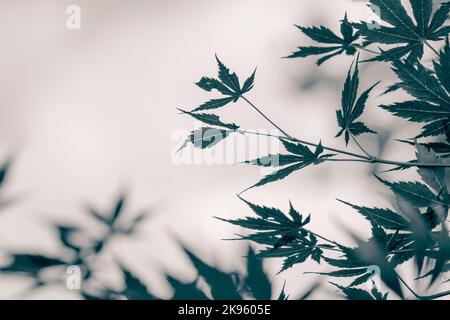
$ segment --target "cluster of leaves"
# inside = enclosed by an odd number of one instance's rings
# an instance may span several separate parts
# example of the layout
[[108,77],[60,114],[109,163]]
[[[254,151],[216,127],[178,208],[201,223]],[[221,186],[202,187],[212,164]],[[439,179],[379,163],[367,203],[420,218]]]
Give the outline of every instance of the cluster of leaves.
[[[52,224],[52,228],[62,248],[60,253],[52,256],[45,253],[27,252],[6,252],[9,263],[0,266],[0,273],[7,274],[20,274],[33,280],[32,289],[37,289],[46,285],[65,285],[67,268],[71,266],[79,267],[81,280],[83,287],[80,292],[83,297],[91,297],[90,290],[97,290],[95,283],[99,280],[96,278],[97,264],[113,239],[122,236],[135,236],[138,232],[138,226],[149,215],[146,211],[129,219],[123,216],[126,196],[120,195],[110,213],[102,213],[90,207],[89,215],[100,228],[106,230],[99,235],[91,234],[87,228],[72,224],[56,223]],[[125,278],[129,272],[122,265],[120,268]],[[116,292],[117,295],[127,295],[123,292]]]
[[[448,158],[450,154],[450,53],[448,20],[450,12],[450,3],[441,3],[433,10],[433,0],[410,0],[413,18],[400,0],[369,0],[369,7],[381,18],[382,24],[351,23],[346,16],[341,22],[341,37],[327,27],[297,27],[309,38],[326,46],[302,46],[288,58],[302,58],[315,55],[322,55],[317,64],[321,64],[342,53],[359,56],[349,70],[342,93],[341,108],[335,112],[339,131],[336,137],[344,136],[346,145],[350,143],[351,137],[364,154],[359,154],[297,139],[289,135],[266,116],[248,98],[243,99],[270,123],[280,130],[283,136],[271,136],[280,140],[288,153],[265,156],[244,162],[253,165],[276,168],[274,172],[246,190],[283,179],[295,171],[327,161],[349,161],[337,158],[341,155],[352,156],[355,161],[395,166],[391,171],[416,168],[421,180],[392,182],[380,177],[375,177],[392,191],[396,201],[393,209],[364,207],[341,201],[357,211],[371,223],[372,233],[366,241],[349,232],[357,246],[348,246],[328,239],[307,229],[310,217],[304,218],[291,205],[287,216],[280,210],[246,202],[257,216],[235,220],[220,219],[254,232],[246,235],[240,235],[239,239],[253,242],[264,247],[257,255],[263,258],[283,258],[282,272],[309,259],[319,263],[324,262],[335,270],[327,272],[315,272],[330,277],[353,278],[347,285],[333,283],[350,299],[387,299],[387,293],[382,294],[377,288],[368,291],[362,286],[374,279],[374,266],[379,269],[379,275],[388,288],[400,298],[405,298],[404,286],[418,299],[433,299],[450,295],[450,291],[429,295],[419,295],[397,274],[397,267],[411,260],[416,264],[417,281],[427,278],[430,286],[444,278],[443,282],[450,281],[447,274],[450,270],[450,241],[447,224],[449,206],[450,164]],[[358,96],[359,82],[359,57],[360,53],[371,54],[364,62],[382,62],[390,64],[398,82],[387,90],[385,94],[402,89],[414,99],[380,107],[404,119],[425,124],[421,133],[413,138],[400,141],[413,146],[416,151],[416,159],[408,162],[385,160],[370,155],[355,138],[364,133],[376,133],[360,120],[364,112],[370,94],[378,82]],[[422,63],[426,46],[434,56],[431,67]],[[440,50],[435,50],[430,41],[441,46]],[[418,141],[423,138],[433,138],[433,141]],[[377,52],[369,46],[377,46]],[[308,146],[316,147],[314,152]],[[332,154],[324,154],[325,149]]]
[[306,145],[291,142],[285,139],[280,139],[286,150],[290,154],[280,154],[267,156],[254,160],[246,161],[247,164],[268,167],[283,168],[277,170],[273,173],[266,176],[257,183],[248,189],[258,187],[284,178],[294,172],[304,168],[310,165],[317,165],[329,158],[333,156],[333,154],[324,154],[323,146],[319,143],[313,153]]
[[398,212],[390,209],[363,207],[340,201],[356,210],[369,221],[372,227],[372,235],[369,240],[362,240],[351,233],[358,246],[350,247],[325,238],[309,230],[307,226],[310,222],[310,215],[305,218],[291,205],[287,215],[279,209],[256,205],[243,199],[256,215],[234,220],[219,219],[252,231],[246,235],[239,235],[238,240],[250,241],[265,247],[257,255],[262,258],[283,258],[281,272],[309,259],[318,263],[324,262],[337,270],[317,273],[328,277],[353,278],[347,286],[335,284],[350,299],[361,298],[386,299],[387,293],[381,294],[376,286],[372,292],[365,291],[364,287],[374,276],[374,266],[378,267],[381,278],[390,289],[401,297],[404,296],[395,268],[413,258],[415,259],[419,274],[426,263],[434,266],[417,278],[420,279],[430,277],[430,285],[450,270],[450,253],[449,249],[450,239],[444,222],[448,215],[448,207],[439,202],[440,208],[430,206],[437,201],[427,186],[418,182],[409,182],[393,183],[382,181],[391,188],[398,199]]
[[240,236],[238,240],[248,240],[253,241],[258,244],[267,246],[268,247],[257,255],[263,258],[286,257],[283,264],[282,271],[289,269],[294,265],[306,261],[309,257],[320,263],[323,252],[320,246],[328,246],[318,244],[318,240],[313,232],[308,231],[305,227],[310,221],[310,215],[305,218],[291,205],[288,216],[278,209],[256,205],[244,200],[254,212],[257,217],[247,217],[243,219],[231,220],[217,218],[219,219],[250,230],[255,230],[258,232],[244,236]]
[[182,150],[190,141],[195,147],[203,149],[209,148],[215,145],[232,133],[239,129],[239,126],[233,123],[225,123],[221,121],[218,115],[210,113],[205,113],[205,111],[210,112],[210,110],[221,108],[238,101],[244,94],[248,92],[253,88],[256,70],[246,79],[242,86],[236,73],[230,71],[216,56],[216,60],[218,64],[218,79],[210,77],[203,77],[195,84],[200,88],[208,92],[215,91],[221,94],[223,97],[209,100],[191,111],[187,111],[179,109],[182,113],[188,115],[208,126],[193,131],[181,148]]
[[407,119],[412,122],[425,123],[422,132],[415,138],[420,138],[437,136],[449,133],[448,120],[450,116],[450,48],[448,39],[447,37],[446,45],[440,53],[437,61],[434,61],[434,72],[419,64],[415,65],[407,62],[397,61],[393,61],[393,69],[400,80],[397,86],[403,89],[411,95],[415,99],[396,103],[392,105],[382,105],[381,107],[400,117]]
[[[99,278],[96,274],[106,270],[101,267],[103,254],[111,255],[109,244],[118,237],[137,235],[142,222],[149,216],[148,212],[143,212],[134,216],[130,219],[125,215],[126,195],[120,195],[114,204],[110,212],[101,212],[93,208],[89,208],[88,213],[95,223],[100,224],[105,231],[96,235],[91,234],[87,229],[80,226],[56,223],[51,226],[63,250],[54,255],[36,252],[5,252],[10,262],[0,266],[0,275],[21,275],[32,280],[31,290],[36,290],[45,286],[56,285],[67,286],[67,274],[72,266],[77,266],[81,272],[80,291],[80,297],[88,300],[112,300],[117,299],[140,300],[158,300],[162,299],[150,291],[147,285],[134,273],[121,262],[116,261],[115,266],[119,271],[123,280],[123,286],[119,289],[113,288]],[[171,300],[248,299],[269,300],[275,298],[286,301],[289,297],[283,289],[275,295],[272,281],[264,269],[263,260],[257,256],[254,250],[249,245],[246,257],[246,271],[242,273],[236,272],[226,272],[215,266],[210,265],[184,246],[180,245],[186,256],[191,263],[197,274],[193,281],[185,281],[169,274],[164,274],[165,279],[172,289]],[[0,169],[0,187],[4,187],[4,182],[10,167],[10,162],[6,162]],[[319,282],[314,285],[295,299],[307,299],[319,286]]]
[[342,53],[349,55],[354,55],[360,50],[364,50],[371,45],[383,46],[384,48],[367,61],[389,61],[396,60],[406,57],[408,62],[416,63],[424,56],[424,46],[429,45],[427,41],[442,41],[450,31],[450,27],[445,25],[450,13],[450,6],[448,2],[442,4],[433,12],[433,0],[409,0],[415,18],[410,17],[400,0],[369,0],[369,8],[382,20],[383,24],[373,21],[368,23],[363,21],[356,23],[349,22],[346,14],[341,22],[340,31],[341,37],[325,26],[315,27],[305,27],[297,26],[305,35],[314,41],[327,46],[302,46],[287,58],[301,58],[318,55],[325,55],[316,62],[319,66],[333,57]]
[[400,59],[407,56],[407,61],[412,63],[419,62],[424,54],[424,46],[430,41],[438,41],[443,40],[450,31],[450,27],[445,25],[447,19],[450,12],[450,8],[449,3],[444,3],[433,13],[433,0],[409,0],[413,13],[415,22],[408,14],[400,0],[369,0],[370,7],[386,25],[371,25],[363,22],[353,24],[362,36],[367,44],[372,44],[399,45],[384,52],[371,60],[387,60]]
[[344,18],[341,22],[340,29],[341,36],[336,35],[332,30],[324,26],[316,27],[307,27],[297,26],[303,33],[311,39],[319,43],[328,45],[324,47],[314,46],[299,46],[297,51],[288,56],[288,58],[301,58],[318,55],[325,55],[316,62],[319,66],[328,60],[340,54],[344,53],[348,55],[354,55],[357,51],[358,44],[355,42],[360,38],[360,34],[353,27],[348,20],[347,15]]
[[[174,276],[169,274],[163,274],[172,291],[169,300],[215,300],[226,299],[237,300],[250,299],[269,300],[273,298],[284,299],[288,298],[283,289],[277,297],[273,297],[273,286],[270,279],[264,270],[263,265],[263,260],[257,257],[253,249],[249,246],[246,261],[246,273],[242,274],[237,272],[226,272],[215,266],[211,265],[204,261],[190,250],[182,246],[183,251],[197,273],[196,278],[192,281],[187,281],[181,280]],[[104,286],[94,294],[84,295],[85,299],[106,300],[114,299],[145,300],[162,300],[162,298],[151,292],[147,285],[134,274],[121,266],[125,286],[123,290],[119,291]],[[316,288],[314,287],[308,295]]]

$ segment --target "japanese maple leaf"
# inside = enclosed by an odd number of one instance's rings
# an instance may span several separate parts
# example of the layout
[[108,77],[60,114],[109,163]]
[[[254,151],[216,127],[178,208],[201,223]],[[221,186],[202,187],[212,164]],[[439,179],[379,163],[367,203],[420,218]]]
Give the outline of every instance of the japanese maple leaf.
[[430,46],[427,41],[438,41],[443,40],[450,31],[450,27],[444,25],[450,14],[450,2],[444,3],[433,13],[433,0],[409,0],[411,5],[414,18],[410,17],[400,0],[369,0],[369,6],[375,14],[377,14],[386,25],[378,25],[361,22],[353,25],[365,39],[367,43],[378,43],[383,44],[400,45],[383,52],[378,56],[371,60],[387,60],[398,59],[407,56],[409,61],[414,62],[422,58],[424,51],[424,45]]

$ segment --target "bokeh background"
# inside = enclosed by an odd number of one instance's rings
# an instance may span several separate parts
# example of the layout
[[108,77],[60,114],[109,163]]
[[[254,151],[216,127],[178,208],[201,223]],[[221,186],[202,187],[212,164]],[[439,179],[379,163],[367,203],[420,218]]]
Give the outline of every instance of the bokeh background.
[[[339,22],[347,11],[350,20],[364,20],[370,16],[365,1],[331,0],[189,0],[142,1],[134,0],[38,0],[2,1],[0,5],[0,136],[0,156],[6,159],[13,154],[14,162],[6,190],[16,201],[0,212],[0,250],[22,250],[54,253],[61,250],[49,226],[54,220],[81,223],[96,229],[84,212],[88,204],[108,210],[121,190],[129,195],[128,211],[150,210],[151,216],[141,227],[140,237],[115,242],[105,259],[123,261],[160,296],[169,296],[170,290],[161,275],[161,271],[169,271],[183,279],[192,279],[196,275],[177,244],[181,241],[207,261],[218,264],[225,270],[242,268],[246,244],[220,240],[232,236],[237,229],[212,217],[236,218],[251,212],[235,195],[261,178],[261,169],[241,165],[181,163],[174,152],[181,142],[178,133],[196,126],[192,120],[179,114],[176,108],[192,109],[210,97],[193,84],[202,76],[216,74],[215,52],[230,68],[245,77],[257,66],[256,86],[249,97],[275,121],[295,136],[344,148],[342,139],[333,138],[337,131],[335,109],[339,107],[341,89],[352,58],[341,56],[317,69],[313,59],[291,60],[281,59],[308,41],[293,25],[326,25],[338,32]],[[300,212],[312,214],[312,229],[329,237],[352,243],[340,226],[344,225],[366,237],[369,225],[351,209],[337,202],[336,197],[360,204],[388,206],[386,191],[369,176],[376,168],[362,164],[333,163],[310,168],[281,182],[250,191],[244,195],[249,201],[287,209],[289,199]],[[363,66],[361,89],[382,78],[382,84],[370,100],[366,115],[367,124],[381,132],[379,136],[365,136],[361,141],[371,152],[398,160],[412,160],[413,150],[399,143],[387,142],[389,138],[406,138],[419,129],[377,108],[377,104],[398,100],[401,94],[377,97],[394,80],[387,65]],[[28,290],[29,280],[20,277],[0,275],[0,298],[78,298],[77,294],[62,287],[51,286],[35,291]],[[286,279],[286,291],[294,295],[307,288],[317,277],[302,273],[311,270],[312,264],[306,264],[276,276],[280,266],[280,260],[266,263],[267,271],[275,280],[275,292],[279,291]],[[220,111],[223,120],[238,123],[242,128],[272,129],[242,102]],[[81,30],[66,29],[66,9],[71,3],[81,7]],[[331,288],[314,293],[313,298],[336,297]],[[104,278],[112,282],[119,281],[113,272],[105,271]],[[414,172],[403,172],[405,176],[415,176]]]

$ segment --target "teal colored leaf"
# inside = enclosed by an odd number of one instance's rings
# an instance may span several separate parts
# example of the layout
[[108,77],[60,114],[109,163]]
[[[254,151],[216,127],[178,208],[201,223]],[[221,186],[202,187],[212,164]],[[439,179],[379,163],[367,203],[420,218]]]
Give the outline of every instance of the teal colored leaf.
[[350,283],[349,287],[354,287],[368,282],[373,276],[373,274],[371,273],[365,273],[355,279]]
[[380,10],[374,13],[378,14],[381,19],[386,22],[393,26],[398,27],[402,31],[409,34],[410,33],[415,34],[416,32],[414,23],[407,13],[400,0],[370,0],[370,3],[378,9]]
[[[448,194],[447,185],[447,170],[443,167],[428,168],[420,167],[416,170],[424,182],[434,190],[438,194],[446,196]],[[444,165],[450,161],[444,159],[440,159],[437,153],[423,145],[416,145],[417,150],[416,154],[417,158],[417,161],[424,163],[436,164],[436,165],[440,164]]]
[[272,155],[245,162],[250,164],[269,167],[279,167],[284,165],[285,167],[278,170],[266,176],[257,183],[243,191],[242,193],[253,188],[262,186],[269,183],[284,179],[285,178],[294,172],[304,168],[310,165],[316,165],[321,163],[330,157],[335,156],[332,154],[322,154],[324,149],[320,142],[313,153],[306,145],[289,141],[285,139],[280,139],[287,151],[293,154],[291,155]]
[[370,93],[378,83],[367,90],[358,98],[359,76],[358,59],[353,73],[352,75],[352,66],[350,69],[342,92],[341,103],[341,109],[336,111],[336,115],[338,124],[341,129],[335,137],[339,137],[345,132],[345,141],[348,146],[350,135],[357,136],[366,133],[374,133],[374,131],[370,130],[364,123],[355,121],[364,113],[365,106]]
[[443,204],[432,191],[425,185],[421,183],[417,182],[396,182],[392,183],[377,177],[379,181],[383,183],[389,187],[395,194],[411,203],[413,205],[419,207],[427,207],[434,204]]
[[425,123],[421,134],[416,137],[418,138],[438,136],[449,132],[447,128],[450,110],[450,92],[448,92],[448,79],[450,79],[447,68],[450,63],[448,60],[450,55],[449,54],[448,43],[440,54],[438,62],[434,62],[435,72],[431,71],[420,64],[415,65],[410,62],[393,61],[393,70],[401,81],[394,86],[397,88],[401,88],[417,99],[417,100],[396,103],[392,105],[380,106],[396,115],[405,118],[411,121]]
[[186,254],[197,271],[199,276],[201,276],[211,288],[211,294],[214,299],[219,300],[242,300],[242,298],[238,291],[237,285],[234,278],[232,274],[225,273],[214,267],[208,264],[203,261],[188,249],[184,248]]
[[197,281],[191,282],[184,282],[172,276],[166,275],[166,281],[169,283],[173,290],[173,294],[170,300],[208,300],[208,298],[202,290],[197,287]]
[[209,92],[215,89],[225,97],[212,99],[202,104],[191,112],[196,112],[206,110],[210,110],[224,107],[232,102],[236,102],[243,94],[248,92],[253,88],[254,84],[256,70],[247,78],[242,87],[241,87],[239,79],[235,72],[231,72],[229,68],[225,66],[223,62],[216,55],[216,59],[218,66],[218,79],[207,77],[203,77],[195,84],[199,87],[204,90]]
[[306,146],[302,144],[290,142],[284,139],[281,139],[281,141],[288,152],[306,158],[314,158],[315,156],[313,152]]
[[213,128],[208,127],[204,127],[193,131],[191,133],[183,145],[179,149],[178,151],[182,150],[189,142],[193,144],[195,148],[205,149],[210,148],[216,145],[223,140],[228,137],[230,133],[235,132],[232,130],[224,130]]
[[252,208],[257,217],[247,217],[243,219],[230,220],[219,218],[218,219],[244,228],[257,231],[249,236],[240,236],[239,240],[250,240],[267,246],[265,250],[261,251],[257,256],[260,258],[285,258],[281,272],[291,267],[296,264],[303,262],[310,257],[318,263],[322,257],[323,252],[317,245],[318,240],[313,234],[305,230],[304,226],[310,222],[310,216],[305,218],[290,204],[289,214],[286,215],[278,209],[256,205],[242,199],[245,202]]
[[285,289],[285,283],[284,283],[281,291],[279,295],[277,300],[283,300],[281,301],[288,300],[289,296],[286,294]]
[[309,234],[302,228],[310,222],[310,216],[305,218],[290,205],[289,215],[286,215],[278,209],[263,206],[259,206],[244,200],[243,201],[247,203],[258,217],[246,217],[242,219],[231,220],[219,218],[218,219],[250,230],[254,230],[258,232],[245,236],[240,236],[240,240],[250,240],[260,244],[267,245],[273,249],[280,248],[299,241],[310,244],[316,242],[316,240],[304,238]]
[[184,114],[186,114],[192,117],[197,120],[202,122],[208,125],[216,126],[233,130],[235,130],[240,129],[238,128],[240,127],[235,124],[231,124],[223,123],[218,116],[214,114],[197,113],[181,110],[183,109],[177,109],[180,111]]
[[403,294],[399,279],[392,263],[386,258],[387,254],[387,236],[383,229],[374,225],[372,228],[372,238],[368,241],[362,240],[354,234],[350,233],[352,237],[358,244],[356,248],[352,249],[360,261],[366,266],[374,265],[379,267],[381,280],[391,289],[403,299]]
[[78,233],[79,229],[75,227],[68,226],[62,225],[56,225],[55,227],[58,233],[59,239],[61,243],[64,247],[68,248],[76,252],[80,252],[81,249],[80,246],[75,243],[74,244],[73,238],[74,234]]
[[243,94],[249,91],[254,87],[254,83],[256,71],[256,69],[255,69],[251,76],[247,78],[247,79],[244,83],[241,90],[241,94]]
[[246,164],[248,164],[266,167],[280,167],[285,166],[291,164],[300,162],[304,160],[304,158],[299,156],[294,155],[290,155],[278,154],[276,155],[271,155],[263,157],[253,160],[245,161]]
[[253,249],[249,246],[247,257],[247,275],[244,279],[244,286],[248,289],[252,296],[258,300],[270,300],[272,296],[272,285],[267,275],[264,270],[263,265],[263,260],[257,256]]
[[297,264],[300,264],[306,261],[312,254],[315,247],[302,244],[292,244],[286,246],[274,249],[270,248],[262,251],[258,254],[259,257],[264,258],[285,258],[283,262],[282,267],[280,273],[287,270]]
[[126,196],[123,194],[121,194],[116,201],[111,217],[110,223],[113,224],[116,222],[123,212],[123,209],[125,205],[126,201]]
[[432,72],[421,65],[413,65],[409,63],[404,63],[400,61],[395,61],[393,64],[393,70],[402,82],[399,83],[399,86],[414,97],[420,100],[439,105],[450,107],[450,97],[440,83],[438,79],[434,76]]
[[375,298],[368,292],[361,289],[350,287],[345,287],[331,282],[331,284],[332,284],[339,288],[348,300],[375,300]]
[[41,271],[47,268],[57,266],[61,266],[66,265],[66,262],[58,258],[56,258],[38,254],[14,253],[10,255],[11,262],[4,266],[0,266],[0,272],[11,273],[22,273],[35,276]]
[[439,58],[438,61],[434,61],[434,68],[438,79],[441,85],[446,89],[447,93],[449,93],[450,95],[450,49],[449,38],[447,38],[445,47],[443,48],[439,54]]
[[232,102],[236,100],[237,99],[233,96],[224,98],[217,99],[213,99],[206,102],[201,105],[197,108],[193,110],[193,112],[197,112],[199,111],[215,109],[223,107]]
[[433,15],[432,0],[409,0],[414,16],[414,20],[409,16],[407,11],[400,0],[369,0],[369,7],[386,23],[383,25],[374,26],[364,22],[357,23],[353,25],[360,33],[368,43],[376,43],[401,45],[401,49],[390,49],[391,56],[382,53],[376,60],[389,60],[400,59],[405,56],[411,63],[415,63],[422,58],[425,41],[440,41],[448,32],[448,27],[444,25],[449,13],[447,4],[442,4]]
[[123,276],[125,284],[125,288],[119,293],[124,296],[129,300],[155,300],[156,298],[150,293],[145,285],[135,276],[128,270],[122,266],[121,269]]
[[5,161],[0,167],[0,187],[3,185],[10,170],[11,165],[11,161]]
[[336,35],[335,33],[328,28],[323,26],[317,27],[305,27],[297,26],[300,30],[302,32],[311,39],[319,43],[329,45],[324,47],[314,46],[303,46],[297,48],[299,49],[287,57],[289,58],[302,58],[310,56],[321,55],[328,54],[318,60],[317,63],[319,66],[334,56],[344,53],[348,55],[352,55],[355,54],[356,50],[354,46],[355,42],[359,37],[359,35],[348,21],[347,15],[346,14],[340,25],[341,36]]
[[367,272],[367,268],[355,268],[353,269],[342,269],[334,271],[328,272],[308,272],[306,273],[315,274],[324,275],[332,277],[352,277],[361,275]]
[[338,52],[339,49],[340,51],[340,46],[324,47],[320,47],[310,46],[308,47],[299,47],[297,51],[291,54],[288,58],[302,58],[314,55],[320,55],[333,52]]
[[235,93],[220,81],[214,78],[202,77],[200,81],[196,83],[197,86],[204,90],[209,92],[215,89],[216,90],[225,95],[230,95],[231,97]]
[[306,164],[302,162],[301,162],[289,166],[285,168],[278,170],[271,174],[267,175],[257,183],[243,191],[244,192],[256,187],[259,187],[285,178],[291,174],[301,169],[305,168],[308,164]]
[[[440,6],[435,12],[431,22],[430,23],[429,27],[430,35],[436,34],[439,37],[449,33],[448,28],[449,27],[445,25],[445,22],[449,19],[450,9],[450,2],[443,2]],[[433,40],[437,38],[435,36]]]
[[448,125],[448,120],[439,120],[432,122],[428,123],[423,127],[422,132],[418,135],[416,137],[417,139],[427,137],[434,137],[446,134],[449,124]]
[[431,19],[433,8],[433,0],[410,0],[413,11],[414,16],[417,24],[417,29],[423,37],[427,36],[428,28]]
[[390,230],[403,230],[408,228],[409,222],[405,218],[391,210],[387,209],[373,208],[363,207],[357,206],[347,202],[341,200],[337,200],[353,208],[363,215],[366,219],[372,223],[383,227]]
[[219,69],[218,74],[218,76],[221,82],[229,88],[236,94],[240,92],[242,90],[241,89],[238,77],[235,72],[230,72],[230,71],[219,59],[216,54],[216,60],[218,64]]
[[399,117],[401,117],[413,122],[427,122],[450,118],[450,107],[443,106],[439,105],[435,105],[422,101],[409,101],[399,102],[392,105],[385,105],[379,106],[386,110]]
[[[432,276],[435,270],[433,269],[416,278],[416,280],[421,279]],[[450,263],[448,263],[444,265],[441,270],[440,273],[449,273],[450,271]]]

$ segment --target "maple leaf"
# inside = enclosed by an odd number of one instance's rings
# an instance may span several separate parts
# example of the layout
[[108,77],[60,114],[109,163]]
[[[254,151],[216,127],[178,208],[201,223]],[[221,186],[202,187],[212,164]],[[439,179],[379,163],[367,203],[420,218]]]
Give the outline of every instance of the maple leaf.
[[236,102],[243,94],[248,92],[253,88],[256,70],[248,77],[242,86],[236,73],[230,71],[229,68],[224,65],[216,55],[216,60],[218,64],[218,79],[207,77],[202,77],[201,80],[196,83],[197,86],[206,91],[216,90],[224,96],[223,98],[209,100],[192,111],[194,112],[215,109],[223,107],[232,102]]
[[271,155],[253,160],[247,161],[245,163],[268,167],[284,167],[266,176],[257,183],[243,191],[244,192],[255,187],[263,186],[263,185],[280,180],[285,178],[294,172],[311,165],[318,165],[335,154],[323,154],[324,149],[321,143],[318,144],[314,152],[309,149],[306,145],[289,141],[285,139],[280,139],[286,150],[291,153],[288,155],[283,154]]
[[381,108],[387,110],[395,115],[410,120],[408,121],[425,123],[421,134],[417,138],[436,136],[449,133],[448,123],[450,116],[450,86],[449,82],[450,78],[450,47],[448,39],[445,46],[439,55],[438,60],[434,62],[435,74],[430,70],[420,64],[414,65],[410,63],[398,61],[393,62],[393,70],[401,81],[397,85],[416,99],[395,103],[391,105],[381,105]]
[[325,55],[316,62],[319,66],[331,58],[340,54],[344,53],[348,55],[353,55],[356,53],[355,42],[359,37],[359,33],[355,31],[351,24],[348,22],[347,13],[341,22],[340,31],[342,36],[336,35],[333,31],[328,28],[323,26],[317,27],[307,27],[295,26],[298,28],[307,36],[316,42],[329,45],[324,47],[314,46],[306,46],[298,47],[298,50],[287,57],[288,58],[302,58],[315,55]]
[[336,111],[337,120],[338,124],[341,129],[335,137],[339,137],[345,132],[345,141],[347,146],[351,135],[356,136],[366,133],[376,133],[371,130],[362,122],[355,121],[363,114],[369,94],[378,83],[375,84],[364,92],[357,98],[359,83],[359,72],[358,61],[357,59],[353,75],[351,74],[352,66],[349,70],[342,94],[341,103],[341,109]]
[[378,25],[374,26],[365,22],[355,23],[353,25],[365,39],[367,44],[371,43],[375,43],[394,45],[401,45],[400,47],[392,48],[381,54],[373,60],[392,60],[399,59],[406,56],[409,62],[416,62],[421,59],[424,53],[424,45],[429,41],[436,41],[443,40],[450,30],[450,27],[444,25],[449,16],[450,8],[449,3],[444,3],[433,13],[433,0],[409,0],[414,15],[414,19],[408,15],[407,11],[400,0],[369,0],[369,8],[382,19],[385,25]]

